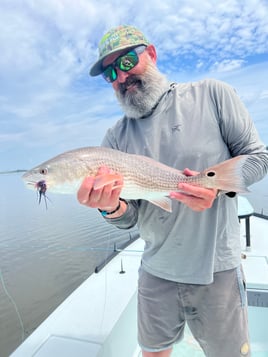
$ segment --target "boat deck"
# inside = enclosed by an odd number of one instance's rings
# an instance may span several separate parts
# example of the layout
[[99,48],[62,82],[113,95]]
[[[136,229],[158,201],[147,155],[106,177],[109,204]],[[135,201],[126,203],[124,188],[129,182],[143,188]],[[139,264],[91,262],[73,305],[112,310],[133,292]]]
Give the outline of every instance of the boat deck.
[[[91,276],[60,305],[16,350],[10,357],[47,357],[64,355],[66,357],[119,357],[140,357],[141,353],[136,341],[136,288],[137,274],[144,243],[139,239],[111,261],[98,273]],[[243,252],[246,256],[243,263],[247,281],[249,306],[249,318],[252,352],[252,357],[268,357],[268,342],[266,325],[268,320],[268,220],[250,215],[250,235],[251,247],[246,245],[246,230],[247,226],[241,219],[241,240],[243,247]],[[205,356],[187,328],[185,338],[181,343],[175,346],[172,357],[196,357]],[[122,273],[122,262],[124,273]]]

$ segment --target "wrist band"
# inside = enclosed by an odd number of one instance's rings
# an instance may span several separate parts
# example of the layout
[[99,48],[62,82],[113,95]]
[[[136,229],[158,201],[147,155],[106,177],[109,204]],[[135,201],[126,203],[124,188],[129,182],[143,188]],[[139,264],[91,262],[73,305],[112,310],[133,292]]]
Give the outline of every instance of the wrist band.
[[108,212],[105,210],[98,209],[98,211],[103,215],[101,216],[105,217],[109,215],[112,215],[113,214],[119,210],[121,206],[121,201],[127,202],[124,199],[120,198],[119,199],[119,203],[117,207],[112,211],[110,212]]

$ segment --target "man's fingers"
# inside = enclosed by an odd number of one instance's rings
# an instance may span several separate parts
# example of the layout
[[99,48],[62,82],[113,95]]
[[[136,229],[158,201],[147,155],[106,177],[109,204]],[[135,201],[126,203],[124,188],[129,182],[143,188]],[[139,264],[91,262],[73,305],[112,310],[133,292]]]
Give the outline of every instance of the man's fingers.
[[195,176],[199,174],[199,172],[191,170],[187,168],[186,167],[183,171],[183,174],[187,176]]
[[92,190],[92,189],[94,182],[94,177],[86,177],[83,181],[77,193],[77,197],[78,201],[82,204],[84,204],[88,201],[89,195],[89,194]]

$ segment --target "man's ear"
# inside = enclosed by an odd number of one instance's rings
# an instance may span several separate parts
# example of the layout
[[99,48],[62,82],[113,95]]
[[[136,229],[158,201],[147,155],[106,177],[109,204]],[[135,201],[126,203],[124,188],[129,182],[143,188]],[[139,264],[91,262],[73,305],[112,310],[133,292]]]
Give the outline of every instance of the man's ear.
[[154,64],[155,62],[156,64],[157,59],[157,55],[156,50],[154,46],[155,45],[151,45],[147,46],[146,50],[150,57]]

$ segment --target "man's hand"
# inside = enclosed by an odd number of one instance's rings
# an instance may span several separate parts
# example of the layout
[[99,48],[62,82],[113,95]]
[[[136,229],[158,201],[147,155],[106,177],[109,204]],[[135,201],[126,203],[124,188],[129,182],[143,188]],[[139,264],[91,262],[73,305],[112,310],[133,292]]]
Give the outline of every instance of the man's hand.
[[[94,189],[95,177],[86,177],[82,183],[78,191],[77,196],[78,201],[83,205],[93,208],[98,208],[110,212],[116,209],[119,203],[119,198],[123,184],[123,180],[113,182],[106,185],[99,189]],[[98,171],[96,177],[100,175],[110,174],[112,173],[110,169],[106,167],[101,167]]]
[[[200,212],[212,207],[212,206],[217,194],[217,189],[212,189],[204,188],[185,183],[178,183],[178,189],[184,192],[171,192],[170,197],[179,201],[183,203],[193,210]],[[186,168],[183,172],[184,175],[189,176],[193,176],[198,174],[198,172],[187,169]]]

